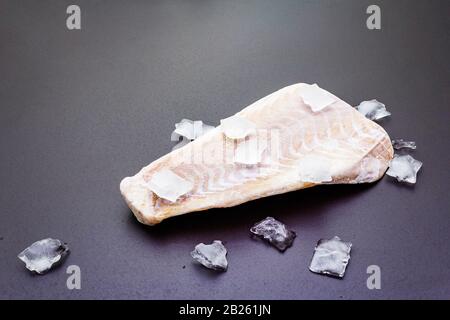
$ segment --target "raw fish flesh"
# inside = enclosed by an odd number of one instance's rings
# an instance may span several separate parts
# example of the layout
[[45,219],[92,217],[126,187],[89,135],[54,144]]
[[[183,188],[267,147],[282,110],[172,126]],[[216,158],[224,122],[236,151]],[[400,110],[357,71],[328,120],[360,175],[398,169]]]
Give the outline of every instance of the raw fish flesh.
[[[349,184],[374,182],[383,176],[393,156],[391,140],[383,128],[334,95],[316,85],[298,83],[281,89],[257,101],[236,114],[222,121],[220,125],[188,144],[163,156],[142,169],[135,175],[121,180],[120,190],[127,204],[140,222],[154,226],[167,218],[195,211],[234,206],[256,199],[323,184]],[[247,142],[249,147],[243,148]]]

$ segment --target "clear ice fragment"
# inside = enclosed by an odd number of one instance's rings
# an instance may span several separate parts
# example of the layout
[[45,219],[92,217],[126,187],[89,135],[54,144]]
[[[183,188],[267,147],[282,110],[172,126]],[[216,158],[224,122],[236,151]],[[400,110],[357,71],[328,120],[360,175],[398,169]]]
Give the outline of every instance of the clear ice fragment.
[[258,237],[266,240],[280,251],[283,252],[291,246],[296,236],[295,232],[287,229],[286,225],[277,220],[272,217],[268,217],[263,220],[255,224],[250,230],[252,234]]
[[207,125],[203,123],[202,126],[202,134],[200,135],[203,135],[212,130],[216,128],[215,127],[210,125]]
[[417,173],[421,168],[423,163],[415,159],[409,155],[402,155],[394,154],[394,158],[390,161],[389,168],[386,173],[388,175],[395,178],[400,182],[406,182],[412,184],[416,184]]
[[218,271],[226,271],[228,264],[226,257],[227,251],[225,247],[220,240],[215,240],[212,244],[206,245],[203,243],[196,245],[194,250],[191,253],[192,258],[207,268],[212,269]]
[[200,120],[194,121],[187,119],[182,119],[181,122],[175,124],[175,129],[171,135],[171,141],[177,141],[181,140],[178,144],[173,147],[173,150],[177,149],[185,145],[203,135],[209,131],[215,128],[214,126],[206,125]]
[[385,105],[375,99],[367,101],[365,101],[361,102],[357,107],[356,105],[356,109],[367,118],[371,120],[378,120],[391,115],[391,113],[387,111]]
[[350,259],[350,254],[352,243],[348,242],[344,242],[338,237],[336,236],[331,239],[320,239],[316,245],[313,257],[309,268],[312,272],[336,277],[343,278],[345,273],[346,268]]
[[147,187],[159,197],[167,200],[171,202],[176,202],[178,198],[184,195],[189,192],[193,187],[193,183],[179,176],[170,170],[168,169],[163,169],[163,170],[156,172],[147,183]]
[[338,99],[327,91],[321,88],[316,84],[311,85],[307,85],[303,87],[300,94],[304,103],[310,106],[311,110],[314,112],[318,112],[322,110],[333,103]]
[[20,253],[19,252],[18,258],[24,262],[27,269],[38,274],[43,274],[47,272],[51,269],[56,265],[62,262],[69,252],[69,248],[67,244],[57,239],[47,238],[42,240],[35,242]]
[[405,148],[414,149],[416,149],[416,145],[414,141],[405,141],[402,139],[393,139],[392,142],[393,148],[397,150]]
[[254,123],[247,119],[237,115],[235,115],[225,119],[220,120],[222,130],[226,137],[230,139],[242,139],[256,131],[256,126]]

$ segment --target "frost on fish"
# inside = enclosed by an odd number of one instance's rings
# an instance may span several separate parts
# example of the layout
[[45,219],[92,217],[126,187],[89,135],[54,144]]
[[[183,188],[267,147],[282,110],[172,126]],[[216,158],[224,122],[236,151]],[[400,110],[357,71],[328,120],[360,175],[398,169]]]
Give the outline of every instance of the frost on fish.
[[343,278],[345,273],[346,268],[350,259],[350,254],[352,243],[348,242],[344,242],[338,237],[336,236],[331,239],[323,239],[319,240],[315,249],[313,257],[309,268],[312,272],[336,277]]
[[387,111],[387,110],[384,104],[380,102],[375,99],[367,101],[365,101],[361,102],[356,108],[357,110],[367,118],[371,120],[379,120],[386,117],[391,115],[391,113]]
[[178,149],[201,136],[205,134],[214,128],[214,126],[207,125],[202,122],[204,121],[198,120],[194,121],[187,119],[182,119],[181,122],[175,124],[175,129],[171,135],[171,141],[177,141],[178,143],[174,146],[172,150]]
[[399,155],[395,154],[393,159],[390,161],[389,168],[386,173],[388,175],[395,178],[400,182],[404,182],[412,184],[416,183],[417,174],[421,167],[423,163],[415,159],[409,155]]
[[[121,180],[120,190],[126,202],[139,221],[152,226],[168,218],[195,211],[234,206],[260,198],[324,184],[370,183],[380,179],[384,174],[393,155],[391,140],[382,127],[366,118],[354,108],[337,97],[321,111],[313,112],[310,105],[301,98],[311,87],[306,84],[295,84],[279,90],[255,102],[229,118],[222,120],[220,126],[190,143],[161,157],[142,169],[135,175]],[[155,174],[167,169],[192,184],[192,189],[187,188],[167,198],[174,200],[160,199],[164,192],[159,191],[160,186],[153,181],[153,189],[148,189],[148,182],[154,179]],[[177,182],[162,188],[167,194],[179,189]],[[267,132],[261,142],[261,131]]]
[[404,149],[404,148],[409,149],[416,149],[416,143],[413,141],[406,141],[402,139],[393,139],[392,142],[393,148],[397,150]]
[[38,274],[44,274],[63,261],[69,252],[69,248],[67,244],[57,239],[48,238],[35,242],[20,253],[17,257],[25,263],[27,269]]
[[226,249],[220,240],[214,240],[212,244],[206,245],[203,243],[198,244],[195,248],[191,253],[192,258],[207,268],[218,271],[227,271],[228,263],[226,257],[227,253]]
[[247,119],[237,115],[224,119],[220,120],[222,130],[226,137],[233,139],[242,139],[255,132],[256,127],[254,123],[253,123]]
[[193,185],[192,183],[177,175],[169,170],[165,169],[155,173],[147,184],[149,189],[161,198],[165,199],[171,202],[176,202],[178,198],[186,194],[192,189]]
[[313,112],[318,112],[322,110],[337,100],[336,97],[327,91],[321,88],[316,84],[311,85],[306,85],[300,93],[301,97],[305,103],[310,107]]
[[296,236],[296,232],[287,229],[286,225],[277,220],[272,217],[267,217],[267,218],[255,224],[250,230],[251,233],[256,236],[266,240],[272,245],[280,251],[283,252],[291,246]]

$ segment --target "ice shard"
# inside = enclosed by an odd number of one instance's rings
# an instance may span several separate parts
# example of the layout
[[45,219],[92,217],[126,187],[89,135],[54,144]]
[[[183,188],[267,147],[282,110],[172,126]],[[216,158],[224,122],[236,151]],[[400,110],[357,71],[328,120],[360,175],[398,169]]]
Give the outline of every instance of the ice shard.
[[362,102],[355,108],[367,118],[371,120],[378,120],[386,117],[391,115],[391,113],[387,111],[385,105],[375,99],[371,100]]
[[398,150],[406,148],[407,149],[416,149],[416,143],[413,141],[406,141],[402,139],[394,139],[393,141],[392,139],[392,144],[394,148],[394,149]]
[[24,250],[17,257],[25,263],[27,269],[38,274],[44,274],[63,261],[69,252],[69,248],[67,244],[57,239],[48,238],[35,242]]
[[412,184],[416,184],[417,174],[421,168],[423,163],[415,159],[409,155],[399,155],[395,154],[393,159],[390,161],[389,168],[386,173],[388,175],[395,178],[400,182],[404,182]]
[[179,141],[172,149],[173,150],[179,149],[185,145],[212,130],[215,127],[203,123],[200,119],[195,121],[187,119],[182,119],[180,122],[175,124],[175,129],[171,135],[171,141]]
[[195,248],[191,253],[192,258],[200,263],[207,268],[218,271],[227,271],[228,263],[226,258],[227,252],[225,247],[220,240],[216,240],[211,244],[207,245],[203,243],[198,244]]
[[344,277],[345,271],[350,258],[350,253],[352,245],[350,242],[344,242],[338,237],[336,236],[331,239],[323,239],[319,240],[315,249],[313,257],[309,268],[312,272],[341,278]]
[[277,220],[272,217],[268,217],[263,220],[255,224],[250,230],[252,234],[267,241],[276,248],[280,251],[283,252],[291,246],[296,236],[295,232],[288,229],[286,225]]

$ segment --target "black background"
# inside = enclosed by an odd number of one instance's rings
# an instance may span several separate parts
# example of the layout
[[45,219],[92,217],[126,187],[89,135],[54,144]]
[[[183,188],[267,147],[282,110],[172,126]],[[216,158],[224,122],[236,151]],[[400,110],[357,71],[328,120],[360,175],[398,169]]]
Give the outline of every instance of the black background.
[[[450,298],[449,125],[449,68],[450,40],[449,1],[141,1],[1,1],[0,6],[0,183],[0,298],[274,299]],[[170,132],[181,118],[200,119],[213,124],[279,88],[297,82],[317,83],[353,105],[373,97],[385,103],[393,116],[381,123],[392,138],[414,139],[419,147],[412,155],[425,163],[414,188],[397,184],[389,176],[372,185],[318,187],[256,201],[233,208],[190,214],[165,221],[154,228],[138,224],[120,197],[118,188],[120,180],[171,150]],[[317,239],[336,236],[353,243],[352,258],[343,281],[313,274],[307,270]],[[15,256],[32,242],[50,236],[67,241],[73,251],[63,266],[44,276],[32,276]],[[278,218],[298,233],[293,247],[283,254],[249,236],[249,226],[268,215]],[[192,263],[189,253],[198,242],[210,242],[215,239],[223,240],[228,248],[229,270],[220,275]],[[82,31],[69,31],[66,27],[66,7],[74,2],[82,9]],[[369,31],[366,27],[366,7],[372,3],[381,6],[382,30]],[[67,290],[65,268],[73,263],[80,266],[82,273],[82,290]],[[374,263],[382,269],[382,290],[368,290],[366,268]]]

